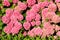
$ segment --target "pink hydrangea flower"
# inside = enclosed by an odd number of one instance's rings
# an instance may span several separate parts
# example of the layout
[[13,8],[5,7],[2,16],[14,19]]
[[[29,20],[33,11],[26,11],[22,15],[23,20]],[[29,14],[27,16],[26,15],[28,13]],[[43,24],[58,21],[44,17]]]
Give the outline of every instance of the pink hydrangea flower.
[[39,14],[36,14],[35,21],[39,21],[41,18]]
[[3,0],[3,5],[8,7],[9,5],[10,7],[10,4],[8,0]]
[[27,0],[28,7],[29,7],[33,6],[36,2],[36,0]]
[[32,21],[32,18],[30,16],[26,16],[26,21]]
[[20,12],[15,10],[13,13],[17,19],[21,21],[22,19],[23,21],[23,16]]
[[42,23],[40,21],[36,21],[35,25],[36,23],[36,26],[38,26]]
[[31,24],[33,26],[35,26],[35,21],[32,21]]
[[10,20],[7,16],[3,16],[2,19],[3,23],[8,24]]
[[59,11],[60,11],[60,3],[56,3]]
[[11,31],[11,32],[13,35],[18,33],[21,28],[22,28],[22,24],[16,21],[14,26]]
[[29,21],[33,21],[31,20],[35,19],[35,15],[38,14],[30,10],[29,12],[29,9],[26,13],[26,20]]
[[26,29],[24,30],[29,30],[31,26],[32,25],[28,22],[24,22],[23,27]]
[[55,12],[57,9],[57,8],[56,4],[53,3],[48,6],[49,11],[51,11]]
[[6,8],[6,16],[9,17],[13,14],[13,9],[8,8],[7,10]]
[[11,21],[9,24],[8,23],[6,27],[4,27],[4,32],[8,34],[12,33],[11,32],[12,27],[13,29],[13,23]]
[[59,23],[60,21],[60,17],[58,15],[54,15],[52,18],[52,22],[57,23]]
[[23,36],[26,36],[27,34],[27,32],[25,30],[23,33]]
[[57,24],[55,27],[56,32],[57,31],[59,31],[60,29],[60,28]]
[[36,35],[31,31],[29,31],[28,34],[30,37],[34,37]]
[[34,34],[39,36],[40,35],[41,37],[42,33],[42,29],[39,27],[38,27],[34,30]]
[[19,0],[12,0],[15,5],[16,2],[17,4]]
[[13,9],[20,12],[21,12],[21,10],[19,6],[17,6]]
[[39,12],[40,8],[40,5],[39,4],[35,4],[34,6],[33,4],[31,11],[35,12]]
[[56,3],[60,2],[60,0],[55,0]]
[[60,31],[59,31],[55,34],[58,36],[60,36]]
[[27,6],[25,3],[19,1],[18,3],[18,7],[19,6],[21,10],[26,10]]

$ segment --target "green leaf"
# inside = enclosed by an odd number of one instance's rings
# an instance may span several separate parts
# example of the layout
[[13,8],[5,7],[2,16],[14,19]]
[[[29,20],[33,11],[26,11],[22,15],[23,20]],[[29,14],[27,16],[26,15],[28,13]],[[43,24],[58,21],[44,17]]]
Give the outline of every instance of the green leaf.
[[5,33],[6,32],[2,31],[2,35],[5,35]]
[[56,12],[56,14],[60,16],[60,12]]
[[7,38],[9,40],[11,40],[11,35],[9,34],[8,33]]
[[3,37],[2,35],[1,40],[5,40],[4,35]]
[[13,8],[12,9],[15,7],[14,4],[9,8]]
[[16,38],[18,38],[16,34],[13,39],[14,40],[19,40]]
[[1,4],[0,2],[0,6],[4,6]]
[[12,3],[12,0],[9,0],[10,3]]
[[49,3],[51,0],[48,0]]
[[41,2],[44,2],[46,0],[41,0]]
[[42,40],[46,40],[45,36],[43,39],[42,37]]
[[7,8],[3,8],[1,11],[3,12],[1,13],[4,13],[6,9]]
[[36,40],[41,40],[40,37],[36,37]]

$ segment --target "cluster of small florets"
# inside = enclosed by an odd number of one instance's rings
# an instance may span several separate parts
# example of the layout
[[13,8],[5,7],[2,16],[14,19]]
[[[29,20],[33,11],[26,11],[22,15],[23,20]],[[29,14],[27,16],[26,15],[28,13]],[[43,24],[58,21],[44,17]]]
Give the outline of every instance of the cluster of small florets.
[[[59,36],[60,36],[60,27],[56,24],[60,22],[60,15],[59,17],[56,13],[57,10],[60,11],[60,2],[59,4],[60,0],[55,0],[55,2],[52,1],[54,0],[47,1],[49,0],[43,0],[45,1],[39,0],[35,1],[37,0],[27,0],[26,3],[22,2],[18,0],[12,0],[13,4],[18,4],[13,8],[15,9],[7,8],[6,11],[6,16],[5,14],[2,18],[3,23],[8,25],[4,28],[4,32],[8,34],[12,34],[11,33],[14,35],[15,34],[19,34],[17,33],[21,30],[20,29],[24,28],[24,30],[25,30],[23,34],[24,36],[28,35],[32,37],[38,36],[45,37],[49,37],[49,36],[54,34],[56,31],[56,35]],[[3,6],[9,7],[10,6],[10,2],[7,0],[3,0],[2,4],[3,2]],[[24,11],[26,10],[26,14],[25,12],[26,16],[24,17],[22,13]],[[25,20],[23,24],[20,22],[18,22],[23,20]],[[41,25],[43,24],[43,26],[41,29]],[[30,8],[29,10],[27,9]],[[50,24],[53,23],[55,24]],[[28,30],[28,31],[27,32],[27,30]]]

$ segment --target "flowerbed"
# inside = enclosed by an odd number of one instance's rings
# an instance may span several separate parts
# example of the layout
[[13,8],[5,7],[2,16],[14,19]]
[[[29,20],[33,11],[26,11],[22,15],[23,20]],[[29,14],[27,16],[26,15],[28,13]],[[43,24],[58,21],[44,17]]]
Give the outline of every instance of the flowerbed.
[[0,0],[0,40],[60,40],[60,0]]

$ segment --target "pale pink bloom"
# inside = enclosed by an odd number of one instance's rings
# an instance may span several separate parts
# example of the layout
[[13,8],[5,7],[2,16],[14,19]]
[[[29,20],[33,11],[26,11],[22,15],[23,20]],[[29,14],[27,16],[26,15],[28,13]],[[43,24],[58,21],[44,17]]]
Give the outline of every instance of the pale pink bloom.
[[36,2],[36,0],[27,0],[28,7],[29,7],[33,6]]
[[32,21],[31,24],[33,26],[35,26],[35,21]]
[[45,17],[47,12],[49,12],[48,8],[44,8],[42,11],[42,17]]
[[55,27],[56,32],[57,31],[59,31],[60,29],[60,28],[57,24]]
[[12,0],[15,5],[16,2],[17,4],[19,0]]
[[13,14],[13,9],[8,8],[7,10],[6,8],[6,16],[9,17]]
[[23,26],[25,30],[29,30],[31,26],[32,25],[28,22],[24,22]]
[[60,3],[56,3],[59,11],[60,11]]
[[55,12],[47,12],[45,16],[46,19],[52,19],[53,15],[56,15]]
[[44,26],[43,29],[43,33],[42,37],[47,36],[47,37],[53,34],[54,32],[54,26],[53,26],[48,22],[46,22],[42,25]]
[[60,31],[59,31],[55,34],[58,36],[60,36]]
[[21,10],[26,10],[27,6],[25,3],[19,1],[18,3],[18,7],[19,6]]
[[23,36],[26,36],[27,34],[27,32],[25,30],[23,33]]
[[22,24],[16,21],[14,26],[11,31],[11,32],[13,35],[18,33],[21,28],[22,28]]
[[34,31],[36,28],[31,29],[33,30],[28,31],[28,35],[31,37],[35,37],[36,36],[34,32]]
[[39,14],[36,14],[35,21],[39,21],[41,18]]
[[38,36],[40,35],[41,37],[42,33],[42,29],[39,27],[38,27],[34,30],[34,34]]
[[[54,33],[54,30],[49,28],[45,29],[46,28],[43,28],[43,32],[42,37],[46,37],[47,36],[48,37]],[[47,25],[47,27],[48,27],[48,26]]]
[[49,11],[51,11],[55,12],[57,9],[57,8],[56,4],[53,3],[48,6]]
[[44,22],[43,27],[44,25],[45,30],[46,29],[50,28],[48,29],[54,29],[55,27],[55,25],[51,25],[50,22]]
[[9,17],[5,16],[2,17],[2,22],[6,24],[8,24],[10,20]]
[[10,7],[10,4],[8,0],[3,0],[3,5],[8,7],[9,5]]
[[38,26],[42,23],[40,21],[36,21],[36,26]]
[[59,3],[60,1],[60,0],[55,0],[56,3]]
[[54,36],[54,39],[57,39],[57,36]]
[[50,22],[59,23],[60,21],[60,17],[58,15],[54,15],[52,18],[52,21]]
[[21,12],[21,10],[19,6],[17,6],[13,9],[20,12]]
[[31,31],[29,31],[28,34],[30,37],[34,37],[36,35]]

